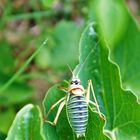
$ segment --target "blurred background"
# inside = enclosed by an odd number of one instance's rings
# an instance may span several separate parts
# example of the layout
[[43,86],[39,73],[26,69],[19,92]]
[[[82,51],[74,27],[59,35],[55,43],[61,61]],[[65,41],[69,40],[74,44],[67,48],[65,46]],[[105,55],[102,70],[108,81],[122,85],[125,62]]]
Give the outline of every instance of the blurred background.
[[[42,109],[42,101],[48,88],[54,84],[60,81],[67,80],[71,77],[71,74],[67,64],[73,69],[78,63],[78,50],[80,37],[83,30],[86,25],[91,21],[95,21],[98,14],[100,14],[99,10],[97,14],[96,4],[97,0],[93,1],[77,0],[11,0],[0,0],[0,89],[4,86],[6,82],[10,80],[21,67],[25,62],[31,55],[40,45],[44,40],[48,38],[48,41],[46,45],[37,55],[30,64],[21,75],[14,80],[11,85],[7,86],[5,90],[0,93],[0,135],[6,135],[9,128],[16,114],[25,104],[29,103],[38,104]],[[133,16],[137,25],[139,24],[140,4],[139,0],[128,0],[123,2]],[[113,46],[118,38],[114,41],[113,39],[109,40],[109,34],[107,38],[112,46]],[[116,36],[121,36],[118,32]],[[125,24],[121,27],[124,28]],[[112,1],[113,4],[117,4]],[[121,13],[122,16],[125,13]],[[123,21],[125,19],[122,17]]]

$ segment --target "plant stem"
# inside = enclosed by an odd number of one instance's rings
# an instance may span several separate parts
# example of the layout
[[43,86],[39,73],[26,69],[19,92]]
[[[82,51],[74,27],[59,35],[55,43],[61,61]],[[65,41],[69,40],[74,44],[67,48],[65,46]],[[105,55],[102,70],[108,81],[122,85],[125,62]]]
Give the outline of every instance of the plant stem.
[[5,83],[0,89],[0,94],[3,94],[3,91],[7,89],[21,74],[21,73],[25,72],[24,71],[33,59],[39,52],[46,44],[47,42],[47,38],[39,47],[25,62],[19,70]]

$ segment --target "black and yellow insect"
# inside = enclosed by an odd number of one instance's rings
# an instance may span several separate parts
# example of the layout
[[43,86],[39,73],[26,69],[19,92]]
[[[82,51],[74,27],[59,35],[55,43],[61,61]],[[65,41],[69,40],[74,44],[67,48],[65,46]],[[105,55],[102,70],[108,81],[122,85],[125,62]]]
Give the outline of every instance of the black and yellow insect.
[[[60,104],[55,118],[53,122],[47,120],[45,121],[53,125],[56,125],[58,118],[64,106],[65,105],[66,105],[67,115],[68,120],[71,127],[75,133],[76,133],[77,137],[85,136],[86,129],[88,121],[88,108],[89,104],[91,104],[95,106],[101,118],[102,116],[102,115],[100,111],[99,106],[96,99],[94,92],[93,85],[92,87],[92,82],[90,79],[88,82],[88,86],[86,91],[80,83],[80,79],[78,77],[74,76],[73,76],[71,80],[70,84],[67,90],[65,90],[67,93],[67,95],[59,100],[53,105],[52,106],[48,112],[47,115],[48,116],[50,112],[53,108],[59,104]],[[90,100],[90,87],[91,89],[94,100],[94,102]]]

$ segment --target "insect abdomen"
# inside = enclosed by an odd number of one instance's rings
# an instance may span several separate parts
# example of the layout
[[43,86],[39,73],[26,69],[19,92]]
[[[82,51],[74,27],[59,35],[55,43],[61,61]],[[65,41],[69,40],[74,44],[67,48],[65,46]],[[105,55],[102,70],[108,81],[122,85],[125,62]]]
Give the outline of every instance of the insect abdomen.
[[69,121],[70,124],[72,128],[75,132],[77,135],[77,137],[84,135],[85,135],[86,128],[88,119],[88,109],[87,104],[85,100],[85,97],[81,95],[77,95],[71,94],[68,101],[67,106],[67,114]]

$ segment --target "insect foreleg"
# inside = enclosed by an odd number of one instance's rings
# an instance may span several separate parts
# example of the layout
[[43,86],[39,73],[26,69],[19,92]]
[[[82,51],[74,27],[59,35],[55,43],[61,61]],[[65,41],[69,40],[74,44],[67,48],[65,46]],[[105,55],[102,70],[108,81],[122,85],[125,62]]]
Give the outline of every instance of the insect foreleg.
[[[90,103],[94,105],[95,106],[96,106],[98,113],[101,118],[103,118],[103,117],[99,108],[99,106],[95,95],[94,90],[92,83],[91,79],[90,81],[89,79],[88,82],[87,92],[89,92],[89,93],[86,94],[86,99],[88,100],[87,103]],[[94,99],[94,102],[90,100],[90,89],[91,87],[91,91]]]
[[47,121],[44,122],[47,122],[53,125],[56,125],[58,118],[65,104],[65,99],[60,105],[58,109],[57,113],[53,122],[45,120]]
[[68,88],[63,87],[59,87],[59,89],[65,92],[68,92]]
[[59,100],[54,104],[53,104],[46,115],[46,119],[47,118],[51,111],[60,103],[66,98],[64,97],[63,97]]

